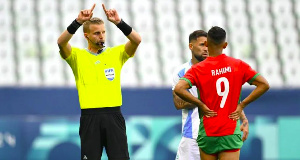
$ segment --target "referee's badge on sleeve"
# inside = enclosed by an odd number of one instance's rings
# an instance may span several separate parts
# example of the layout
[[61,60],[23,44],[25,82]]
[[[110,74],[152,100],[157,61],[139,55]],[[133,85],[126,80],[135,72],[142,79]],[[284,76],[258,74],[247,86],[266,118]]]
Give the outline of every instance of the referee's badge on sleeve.
[[108,68],[110,69],[106,69],[104,70],[106,78],[111,81],[114,79],[115,75],[115,73],[114,68]]

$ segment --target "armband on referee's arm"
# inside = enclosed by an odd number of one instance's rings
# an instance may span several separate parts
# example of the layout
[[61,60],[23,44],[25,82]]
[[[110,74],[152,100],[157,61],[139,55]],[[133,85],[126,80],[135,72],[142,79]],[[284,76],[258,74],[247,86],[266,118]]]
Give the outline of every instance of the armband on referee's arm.
[[76,21],[76,19],[67,27],[67,31],[71,34],[75,34],[75,33],[77,30],[82,24],[80,24],[80,23]]
[[125,36],[128,36],[132,31],[132,27],[130,26],[121,19],[120,24],[119,22],[116,26],[123,32]]

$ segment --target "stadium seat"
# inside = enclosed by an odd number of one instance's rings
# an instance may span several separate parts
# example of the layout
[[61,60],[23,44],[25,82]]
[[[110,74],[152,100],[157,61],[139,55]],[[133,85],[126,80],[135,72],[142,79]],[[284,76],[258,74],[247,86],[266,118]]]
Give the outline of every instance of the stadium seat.
[[43,15],[48,15],[52,14],[52,17],[57,18],[58,18],[57,15],[59,10],[58,9],[58,1],[52,0],[53,1],[45,0],[41,0],[37,1],[37,7],[38,5],[37,9],[41,17],[45,16]]
[[139,85],[139,82],[137,74],[136,74],[138,70],[136,66],[136,60],[132,58],[128,60],[124,65],[121,72],[121,85],[124,87],[135,87]]
[[[11,41],[7,40],[6,39],[4,44],[0,40],[0,43],[4,45],[1,45],[0,48],[0,86],[15,85],[17,85],[16,74],[16,70],[15,66],[16,66],[13,47]],[[3,38],[2,36],[0,39]]]
[[270,3],[272,10],[273,13],[275,17],[280,18],[287,18],[291,16],[292,16],[292,1],[290,0],[271,0]]
[[286,46],[281,48],[281,52],[283,52],[283,54],[280,54],[280,56],[281,60],[285,63],[289,63],[291,61],[298,61],[300,65],[300,49],[298,44],[295,40],[294,42],[288,43],[286,43]]
[[[156,19],[154,18],[153,9],[153,2],[152,4],[150,0],[142,0],[144,1],[137,0],[133,0],[131,4],[131,12],[133,16],[132,25],[138,32],[145,31],[149,32],[153,34],[153,33],[155,29]],[[146,17],[148,18],[145,18]]]
[[[63,27],[67,27],[76,17],[77,19],[78,14],[80,10],[84,9],[79,0],[62,0],[58,3],[60,3],[59,8],[60,6],[59,10],[61,11],[61,17],[58,18],[61,20]],[[90,7],[92,7],[91,5]]]
[[36,1],[31,0],[27,1],[19,0],[15,0],[14,3],[14,7],[13,7],[15,10],[16,16],[32,16],[35,10],[34,9],[35,4],[34,2]]
[[174,14],[176,7],[175,9],[176,5],[175,7],[175,1],[173,0],[155,0],[154,4],[154,8],[157,14],[159,15],[158,18],[163,17],[167,15],[169,15]]
[[271,15],[269,11],[269,5],[267,0],[248,0],[249,9],[250,19],[251,17],[250,24],[251,26],[254,31],[254,33],[265,32],[263,31],[268,30],[272,31],[272,19]]
[[[224,5],[225,5],[225,10],[228,15],[228,18],[238,18],[236,17],[241,16],[245,17],[246,12],[246,8],[245,1],[235,0],[227,0]],[[243,20],[242,18],[241,20]]]
[[180,55],[181,49],[180,51],[180,47],[176,44],[170,44],[168,45],[170,46],[161,48],[160,59],[161,57],[162,63],[162,70],[165,77],[165,79],[164,84],[170,85],[169,84],[171,83],[170,79],[171,81],[172,74],[175,68],[179,66],[180,64],[184,63]]
[[[108,3],[105,5],[107,9],[116,9],[120,16],[121,14],[123,18],[124,17],[129,18],[126,15],[130,14],[128,13],[132,11],[129,10],[130,4],[131,3],[128,3],[128,1],[111,0],[110,0],[106,2]],[[99,9],[103,10],[102,9],[102,7],[101,9],[99,5]]]
[[257,47],[256,52],[255,50],[256,55],[255,55],[257,60],[258,60],[259,63],[265,63],[265,61],[271,59],[278,63],[279,61],[277,56],[278,52],[276,49],[276,48],[275,44],[266,44],[265,47]]
[[283,84],[283,80],[282,76],[280,72],[280,65],[277,59],[267,59],[260,63],[259,62],[258,72],[265,77],[268,81],[270,85],[270,86],[275,87],[281,87]]
[[63,69],[62,60],[58,58],[44,59],[42,66],[43,64],[42,68],[43,80],[43,85],[48,86],[63,86],[65,83],[65,79],[63,75]]
[[222,14],[222,9],[223,1],[219,0],[212,0],[208,1],[202,1],[202,9],[204,21],[204,24],[205,30],[209,30],[212,26],[218,26],[223,28],[226,29],[225,26],[225,18],[223,12]]
[[[152,19],[153,19],[153,4],[151,0],[142,0],[144,1],[138,0],[132,0],[131,7],[132,10],[131,11],[134,17],[136,23],[137,21],[137,19],[144,18],[144,20],[147,20],[148,18]],[[146,18],[144,17],[148,17]]]
[[15,67],[16,65],[13,59],[1,59],[0,68],[0,86],[14,86],[18,85],[16,77],[16,69]]
[[38,59],[33,58],[27,59],[20,59],[18,66],[19,82],[21,86],[38,86],[42,85],[41,80],[40,69],[40,65]]
[[159,63],[159,58],[156,46],[154,45],[155,43],[151,42],[153,43],[146,43],[148,44],[142,43],[141,43],[137,53],[136,52],[136,57],[139,65],[138,69],[139,67],[138,73],[140,78],[141,86],[146,86],[148,85],[153,86],[157,86],[161,85],[162,81],[161,75],[160,72],[161,67]]
[[300,28],[300,1],[295,0],[294,2],[294,6],[292,7],[296,8],[294,10],[295,21],[297,21],[294,23],[297,23],[297,29],[299,34]]
[[179,23],[181,31],[183,31],[183,37],[185,37],[181,39],[188,39],[189,34],[193,31],[195,30],[204,29],[202,28],[201,27],[202,19],[200,15],[199,14],[199,2],[195,0],[190,0],[188,1],[178,1],[178,6],[177,4],[178,9],[176,11],[178,12],[179,16]]
[[47,35],[46,33],[44,40],[42,40],[42,71],[44,83],[46,85],[60,86],[64,84],[65,84],[65,76],[63,76],[64,69],[62,63],[65,63],[60,56],[58,47],[52,47],[56,45],[56,39],[58,36],[59,35],[55,35],[55,37],[51,37],[51,35]]
[[[182,55],[183,59],[182,60],[183,62],[181,63],[184,63],[190,60],[191,60],[192,56],[191,50],[189,48],[187,43],[185,46],[183,44],[183,53],[179,53]],[[180,65],[179,63],[178,65]]]
[[0,29],[3,33],[4,32],[11,30],[12,16],[10,13],[11,13],[11,1],[9,0],[3,0],[1,1],[0,2],[0,13],[1,15],[5,15],[6,16],[1,16],[0,19]]
[[300,87],[299,78],[300,80],[300,75],[299,66],[300,68],[299,57],[298,59],[290,60],[290,61],[283,64],[283,72],[285,79],[285,86],[290,87]]
[[0,7],[1,5],[0,9],[0,13],[8,13],[10,10],[11,5],[11,1],[9,0],[1,0],[0,3]]

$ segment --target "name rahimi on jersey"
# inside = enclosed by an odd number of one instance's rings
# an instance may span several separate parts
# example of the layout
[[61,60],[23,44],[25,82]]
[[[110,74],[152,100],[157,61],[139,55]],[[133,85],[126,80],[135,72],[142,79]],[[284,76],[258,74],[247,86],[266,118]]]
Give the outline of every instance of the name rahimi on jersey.
[[211,70],[212,76],[220,75],[226,73],[231,72],[231,68],[229,65],[228,67],[218,68],[220,69]]

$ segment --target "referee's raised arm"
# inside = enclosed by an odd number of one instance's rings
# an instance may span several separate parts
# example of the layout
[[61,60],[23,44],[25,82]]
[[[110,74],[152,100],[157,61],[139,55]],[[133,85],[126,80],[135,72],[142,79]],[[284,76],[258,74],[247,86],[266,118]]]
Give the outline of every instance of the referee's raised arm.
[[97,4],[94,4],[91,9],[82,10],[80,11],[78,16],[67,28],[60,36],[57,41],[58,46],[60,50],[60,55],[61,53],[62,58],[66,59],[71,53],[71,45],[68,43],[79,27],[86,21],[90,20],[93,15],[93,11],[96,5]]
[[141,42],[141,37],[136,31],[132,29],[132,27],[125,23],[119,16],[116,10],[114,9],[108,9],[108,11],[103,3],[102,5],[103,9],[108,20],[116,25],[124,34],[129,40],[126,44],[125,46],[125,50],[126,52],[129,56],[133,56],[135,53],[137,48]]

